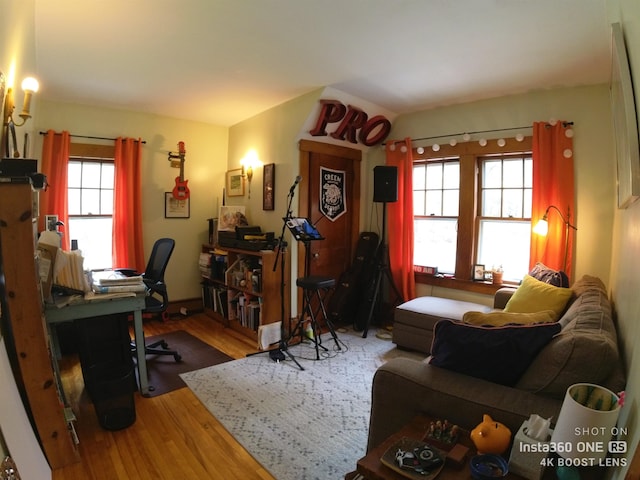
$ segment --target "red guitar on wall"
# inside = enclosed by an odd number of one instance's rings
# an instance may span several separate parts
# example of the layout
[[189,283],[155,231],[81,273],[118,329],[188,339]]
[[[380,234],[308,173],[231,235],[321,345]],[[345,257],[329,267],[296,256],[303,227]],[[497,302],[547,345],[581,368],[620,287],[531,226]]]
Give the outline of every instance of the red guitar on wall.
[[178,158],[180,159],[180,174],[175,180],[175,185],[172,192],[175,199],[180,200],[185,200],[189,198],[190,194],[189,189],[187,185],[188,181],[184,179],[184,171],[185,151],[185,147],[184,142],[180,141],[178,143],[178,147],[179,153],[176,155],[169,152],[169,159]]

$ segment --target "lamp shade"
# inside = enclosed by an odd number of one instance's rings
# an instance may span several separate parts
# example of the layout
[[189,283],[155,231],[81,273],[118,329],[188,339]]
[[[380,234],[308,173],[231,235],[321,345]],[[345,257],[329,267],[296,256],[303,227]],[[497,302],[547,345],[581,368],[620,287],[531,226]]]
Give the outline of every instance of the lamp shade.
[[558,454],[564,458],[581,461],[585,465],[597,465],[607,455],[608,444],[616,430],[616,424],[620,409],[619,399],[616,394],[605,388],[594,384],[582,383],[570,386],[567,390],[551,440],[556,449]]

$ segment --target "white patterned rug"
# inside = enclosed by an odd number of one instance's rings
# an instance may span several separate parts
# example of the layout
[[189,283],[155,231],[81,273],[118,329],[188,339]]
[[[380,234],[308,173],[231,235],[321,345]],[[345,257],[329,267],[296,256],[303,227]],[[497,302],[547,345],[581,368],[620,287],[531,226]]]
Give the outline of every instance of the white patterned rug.
[[355,470],[357,460],[365,455],[370,408],[370,397],[373,374],[378,367],[395,356],[402,356],[423,359],[424,355],[398,350],[390,341],[377,339],[373,329],[365,340],[360,334],[352,331],[337,333],[343,350],[338,351],[330,334],[322,336],[323,344],[330,350],[318,361],[314,360],[316,351],[309,343],[290,347],[289,351],[306,370],[302,371],[289,359],[277,364],[265,353],[183,374],[182,379],[212,414],[216,417],[244,448],[278,480],[342,479],[347,472]]

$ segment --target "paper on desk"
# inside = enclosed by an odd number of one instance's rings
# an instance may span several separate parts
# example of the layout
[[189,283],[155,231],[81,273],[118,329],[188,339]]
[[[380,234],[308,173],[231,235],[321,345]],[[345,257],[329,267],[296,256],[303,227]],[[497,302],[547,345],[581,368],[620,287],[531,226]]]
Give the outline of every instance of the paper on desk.
[[259,326],[258,331],[258,348],[262,350],[266,350],[272,345],[279,342],[281,339],[281,321],[273,323]]
[[92,302],[96,302],[108,300],[118,298],[135,297],[137,293],[128,291],[123,292],[105,293],[96,293],[92,291],[85,293],[83,301]]

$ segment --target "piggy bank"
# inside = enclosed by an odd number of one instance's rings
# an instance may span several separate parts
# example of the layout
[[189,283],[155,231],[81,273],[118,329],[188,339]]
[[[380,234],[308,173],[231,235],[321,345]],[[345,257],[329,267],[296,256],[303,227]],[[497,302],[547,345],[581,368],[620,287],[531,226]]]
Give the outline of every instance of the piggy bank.
[[511,431],[504,425],[493,420],[489,415],[485,414],[481,423],[471,431],[470,436],[479,454],[495,454],[500,455],[506,451],[511,441]]

